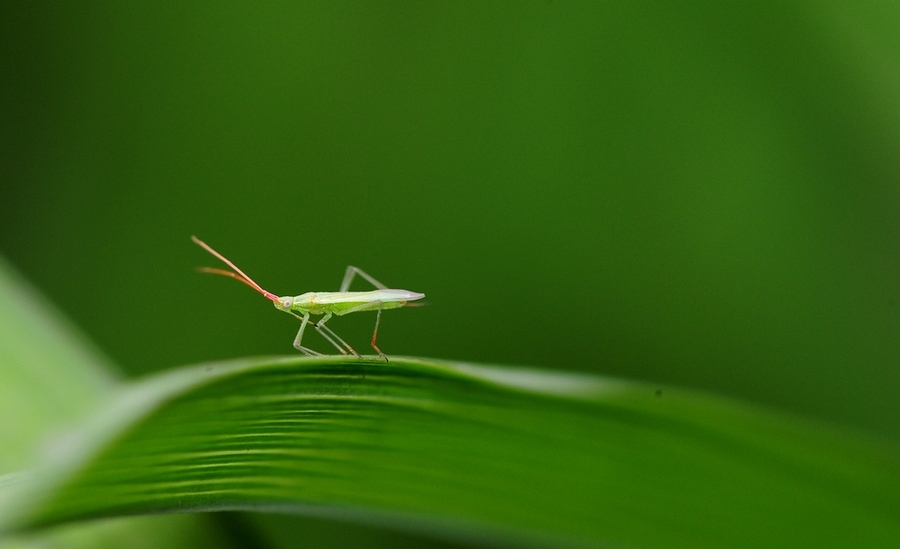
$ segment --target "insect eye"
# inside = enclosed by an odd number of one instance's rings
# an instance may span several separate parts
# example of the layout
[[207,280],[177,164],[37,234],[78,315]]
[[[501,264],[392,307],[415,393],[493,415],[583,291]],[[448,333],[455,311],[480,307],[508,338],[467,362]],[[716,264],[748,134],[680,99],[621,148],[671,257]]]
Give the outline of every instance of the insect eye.
[[285,299],[282,303],[283,306],[287,308],[290,308],[292,303],[291,300],[287,299]]

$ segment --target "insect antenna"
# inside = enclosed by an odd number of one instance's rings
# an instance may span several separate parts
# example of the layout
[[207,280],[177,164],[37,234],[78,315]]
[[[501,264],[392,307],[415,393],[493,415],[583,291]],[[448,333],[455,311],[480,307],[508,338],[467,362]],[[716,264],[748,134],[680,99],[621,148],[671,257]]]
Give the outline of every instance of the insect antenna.
[[229,277],[239,281],[258,291],[258,288],[239,274],[224,269],[209,267],[198,267],[196,271],[203,273],[214,274]]
[[191,238],[193,242],[197,244],[229,266],[234,272],[228,271],[223,269],[208,267],[200,267],[197,271],[229,277],[240,281],[254,289],[269,299],[276,302],[278,301],[278,297],[270,292],[266,291],[234,264],[197,237],[192,235]]

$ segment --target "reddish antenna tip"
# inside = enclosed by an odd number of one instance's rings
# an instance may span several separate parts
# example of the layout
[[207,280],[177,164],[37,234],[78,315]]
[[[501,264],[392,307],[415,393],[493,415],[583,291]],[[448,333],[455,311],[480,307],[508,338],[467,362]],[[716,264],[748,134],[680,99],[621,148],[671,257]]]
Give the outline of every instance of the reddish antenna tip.
[[233,263],[197,237],[192,235],[191,237],[192,241],[200,246],[230,267],[234,272],[229,271],[222,269],[207,267],[202,267],[198,269],[201,272],[226,276],[238,280],[251,287],[273,302],[279,302],[279,297],[265,290],[254,281]]

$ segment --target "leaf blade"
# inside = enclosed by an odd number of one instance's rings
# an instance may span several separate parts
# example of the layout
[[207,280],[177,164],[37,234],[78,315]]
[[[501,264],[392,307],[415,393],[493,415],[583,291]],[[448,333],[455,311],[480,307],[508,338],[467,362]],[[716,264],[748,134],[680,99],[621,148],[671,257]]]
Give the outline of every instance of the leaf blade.
[[900,507],[896,454],[876,443],[844,435],[835,430],[696,392],[667,389],[657,397],[655,387],[582,375],[394,358],[390,364],[329,358],[258,359],[185,368],[134,384],[120,398],[116,414],[84,442],[83,461],[69,459],[56,466],[57,476],[34,494],[48,496],[21,517],[20,525],[35,526],[107,514],[237,509],[330,514],[490,540],[628,544],[633,546],[796,546],[796,540],[777,533],[797,532],[806,542],[872,544],[900,536]]

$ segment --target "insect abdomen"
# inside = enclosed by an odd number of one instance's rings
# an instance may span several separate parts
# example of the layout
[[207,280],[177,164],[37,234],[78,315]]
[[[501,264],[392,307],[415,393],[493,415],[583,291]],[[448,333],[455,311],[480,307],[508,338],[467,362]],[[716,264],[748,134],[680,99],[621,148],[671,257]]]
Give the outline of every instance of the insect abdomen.
[[380,309],[390,309],[403,307],[407,302],[423,298],[424,294],[400,290],[385,289],[365,292],[336,292],[330,293],[322,292],[316,294],[316,303],[334,314],[340,315],[346,312],[373,311]]

